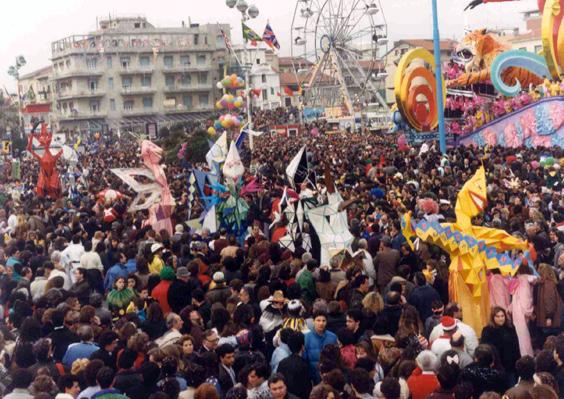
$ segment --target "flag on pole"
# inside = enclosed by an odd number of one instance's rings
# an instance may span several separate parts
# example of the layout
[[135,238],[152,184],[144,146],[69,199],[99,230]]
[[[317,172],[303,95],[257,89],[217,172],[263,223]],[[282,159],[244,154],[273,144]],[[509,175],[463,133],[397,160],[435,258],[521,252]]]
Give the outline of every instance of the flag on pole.
[[273,49],[275,48],[279,50],[280,46],[278,41],[269,23],[270,22],[267,22],[263,35],[262,39],[267,45]]
[[226,34],[224,30],[221,28],[219,24],[218,25],[220,32],[221,35],[224,41],[226,47],[229,52],[233,52],[233,50],[231,42],[229,38]]
[[250,41],[252,46],[257,46],[257,42],[262,41],[261,37],[244,23],[243,21],[242,24],[242,29],[243,37],[245,41],[246,42]]

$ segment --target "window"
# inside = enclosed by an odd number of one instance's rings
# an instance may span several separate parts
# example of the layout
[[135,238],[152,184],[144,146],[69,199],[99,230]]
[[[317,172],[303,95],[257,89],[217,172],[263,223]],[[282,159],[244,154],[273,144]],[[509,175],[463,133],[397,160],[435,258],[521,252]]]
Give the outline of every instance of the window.
[[116,104],[115,99],[110,99],[110,109],[111,111],[115,111],[116,109]]
[[204,35],[204,44],[207,45],[208,45],[208,36],[206,35]]
[[169,96],[165,98],[165,106],[168,107],[175,107],[176,105],[176,97],[172,96]]
[[192,96],[190,95],[185,95],[182,97],[183,105],[187,108],[191,108],[192,106]]
[[261,58],[256,58],[256,64],[259,65],[261,64],[260,59]]
[[70,59],[67,59],[65,63],[66,67],[69,68],[70,68],[71,63]]
[[141,79],[141,86],[144,87],[150,87],[151,85],[151,80],[152,82],[151,76],[142,76]]
[[267,81],[266,76],[267,75],[263,74],[262,73],[261,78],[262,83],[266,83]]
[[148,56],[140,56],[139,59],[139,65],[142,67],[146,67],[150,66],[151,62],[150,61],[150,57]]
[[108,68],[111,68],[112,66],[112,57],[111,55],[106,57],[106,64]]
[[191,76],[188,74],[183,74],[182,76],[181,74],[180,82],[182,86],[190,86],[191,84]]
[[140,22],[135,22],[134,24],[134,28],[140,28],[141,26]]
[[204,54],[197,56],[197,64],[200,65],[205,65],[206,63],[206,55]]
[[164,61],[164,66],[167,68],[172,68],[173,66],[173,56],[169,55],[165,56],[164,55],[163,63]]
[[123,106],[124,110],[129,111],[133,110],[134,105],[134,101],[132,100],[126,100],[125,102],[124,100]]
[[198,75],[198,84],[203,85],[207,84],[207,80],[208,74],[207,72],[200,72]]
[[265,100],[268,98],[268,90],[264,89],[262,91],[262,99]]
[[289,97],[285,97],[285,105],[286,107],[290,107],[291,105],[291,98]]
[[108,80],[108,87],[109,89],[113,89],[114,85],[114,81],[113,77],[109,77]]
[[125,89],[130,89],[132,85],[132,78],[130,77],[122,77],[122,88]]
[[208,94],[200,94],[199,97],[199,102],[200,106],[207,106],[209,102],[209,99]]
[[199,36],[200,35],[196,34],[194,36],[194,44],[196,47],[199,43]]
[[145,109],[152,108],[153,106],[153,98],[151,97],[143,97],[143,106]]
[[97,67],[97,57],[87,57],[86,60],[87,69],[91,70],[95,70]]
[[94,113],[99,112],[100,110],[100,105],[99,101],[95,100],[91,101],[90,102],[89,107],[91,112]]
[[96,80],[90,80],[88,83],[89,89],[93,92],[97,90],[98,88],[98,81]]
[[168,87],[174,87],[175,83],[175,80],[173,75],[165,75],[165,85]]
[[129,56],[125,56],[120,58],[120,62],[122,69],[127,69],[131,66],[130,65],[131,60]]
[[186,66],[191,64],[189,55],[181,55],[180,58],[180,65]]
[[275,92],[274,93],[274,88],[272,87],[271,86],[270,91],[271,96],[274,96]]

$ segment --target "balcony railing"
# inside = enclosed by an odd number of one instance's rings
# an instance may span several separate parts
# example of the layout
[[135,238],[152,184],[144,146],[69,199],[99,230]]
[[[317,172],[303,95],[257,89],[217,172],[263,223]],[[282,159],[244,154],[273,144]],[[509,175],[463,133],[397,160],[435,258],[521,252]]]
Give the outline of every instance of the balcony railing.
[[123,95],[148,94],[155,93],[157,88],[153,87],[133,86],[125,86],[127,87],[122,87],[121,92],[122,96]]
[[74,111],[76,112],[66,113],[57,112],[56,114],[57,118],[61,121],[79,120],[90,119],[98,119],[106,117],[106,112],[98,111]]
[[85,67],[83,68],[78,68],[66,69],[62,71],[54,71],[53,78],[56,80],[75,77],[82,77],[99,76],[103,75],[104,71],[100,68],[90,69]]
[[150,65],[146,66],[142,65],[144,66],[130,66],[124,67],[122,66],[119,72],[122,75],[145,74],[152,74],[154,70],[154,65]]
[[163,65],[163,73],[185,72],[198,71],[209,71],[211,68],[211,63],[207,62],[204,64],[199,64],[195,63],[187,64],[167,65]]
[[76,98],[90,98],[101,97],[105,95],[103,91],[99,89],[95,90],[77,90],[65,91],[61,91],[56,94],[56,98],[59,100],[69,99]]
[[201,91],[208,91],[212,90],[212,85],[210,84],[193,84],[187,85],[175,84],[173,85],[166,85],[164,89],[165,92],[170,92],[168,93],[176,92],[180,92]]

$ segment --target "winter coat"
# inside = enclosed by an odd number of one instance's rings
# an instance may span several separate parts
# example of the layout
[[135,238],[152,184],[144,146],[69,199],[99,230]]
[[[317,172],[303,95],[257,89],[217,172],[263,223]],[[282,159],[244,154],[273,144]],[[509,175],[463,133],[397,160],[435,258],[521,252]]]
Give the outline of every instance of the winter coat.
[[408,299],[408,303],[415,307],[417,310],[421,319],[421,320],[425,320],[432,315],[432,311],[431,306],[432,302],[436,300],[440,300],[440,297],[437,291],[432,287],[426,284],[423,286],[419,286],[413,289]]
[[155,287],[151,292],[151,297],[155,299],[159,304],[165,316],[166,315],[171,312],[171,308],[168,299],[168,291],[172,282],[167,280],[161,280]]
[[283,374],[286,380],[286,384],[289,392],[300,398],[309,398],[309,394],[312,388],[312,383],[309,372],[309,365],[303,358],[296,354],[292,354],[292,355],[282,360],[278,365],[277,372]]
[[509,327],[501,327],[487,326],[482,330],[481,343],[484,344],[488,344],[497,350],[502,364],[506,372],[512,372],[515,368],[515,363],[520,357],[518,340],[515,328],[513,326]]
[[460,381],[467,381],[471,383],[473,387],[473,398],[479,398],[482,393],[488,391],[493,391],[501,394],[505,392],[506,388],[505,377],[504,373],[490,367],[481,367],[476,364],[472,364],[462,370],[460,377]]
[[215,287],[209,290],[206,294],[206,298],[209,303],[213,305],[215,303],[219,302],[225,306],[227,301],[231,295],[230,288],[222,284]]
[[168,292],[168,301],[171,308],[173,312],[179,314],[182,309],[187,306],[191,303],[191,294],[190,283],[187,283],[180,280],[174,280],[170,286]]
[[[538,282],[536,289],[536,301],[535,310],[537,326],[543,328],[559,328],[561,324],[560,314],[562,305],[558,291],[557,283],[541,278]],[[546,325],[547,319],[551,319],[552,322],[550,327]]]
[[317,368],[320,358],[320,354],[323,348],[327,345],[337,343],[337,336],[333,333],[327,330],[321,335],[314,331],[311,331],[305,335],[304,358],[309,364],[310,376],[315,383],[317,384],[320,380],[319,372]]

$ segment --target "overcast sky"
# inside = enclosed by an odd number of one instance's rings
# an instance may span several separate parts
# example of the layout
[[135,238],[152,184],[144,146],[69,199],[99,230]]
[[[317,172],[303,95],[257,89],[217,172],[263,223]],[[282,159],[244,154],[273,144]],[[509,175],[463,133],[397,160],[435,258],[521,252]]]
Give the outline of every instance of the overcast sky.
[[[96,28],[96,16],[144,15],[154,25],[163,27],[180,26],[182,20],[186,21],[190,18],[193,23],[220,22],[232,24],[233,43],[241,43],[240,14],[235,10],[227,8],[223,0],[27,0],[2,0],[2,12],[0,18],[0,83],[11,91],[16,87],[13,80],[7,73],[8,67],[13,64],[16,56],[22,54],[27,60],[27,64],[21,71],[22,75],[49,64],[51,42],[73,34],[84,34]],[[438,0],[440,29],[442,38],[460,38],[464,33],[465,25],[470,28],[504,28],[523,26],[521,12],[535,8],[536,0],[522,0],[516,3],[488,4],[463,14],[464,7],[471,0]],[[391,40],[410,38],[430,38],[432,33],[431,0],[381,0],[388,23],[388,31]],[[290,31],[296,0],[254,0],[260,11],[259,17],[248,23],[260,35],[268,18],[281,44],[280,55],[290,55]]]

